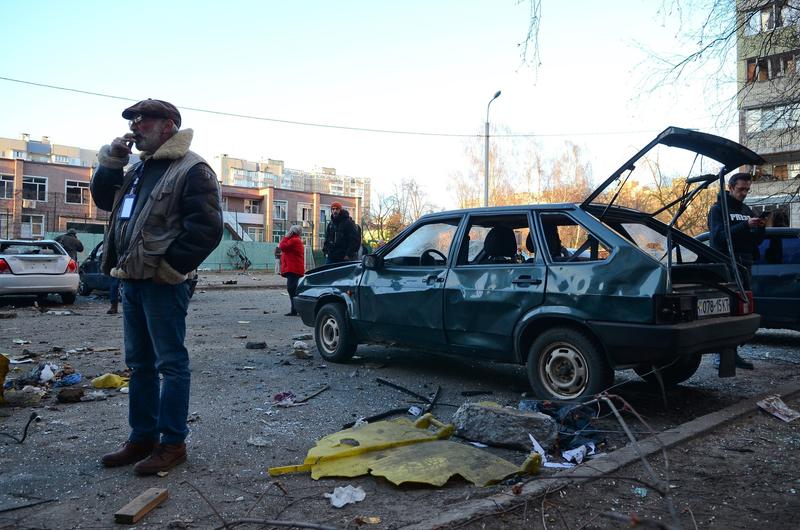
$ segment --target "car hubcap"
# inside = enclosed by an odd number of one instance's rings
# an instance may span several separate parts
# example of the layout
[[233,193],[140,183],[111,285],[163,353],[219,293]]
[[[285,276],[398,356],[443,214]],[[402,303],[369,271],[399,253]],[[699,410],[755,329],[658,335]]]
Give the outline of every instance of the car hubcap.
[[549,346],[540,362],[540,379],[551,393],[558,397],[567,399],[576,397],[586,388],[588,381],[588,368],[585,360],[581,352],[569,344],[559,343]]
[[339,327],[335,318],[331,317],[327,317],[322,324],[320,334],[322,345],[327,352],[334,353],[337,347],[339,340]]

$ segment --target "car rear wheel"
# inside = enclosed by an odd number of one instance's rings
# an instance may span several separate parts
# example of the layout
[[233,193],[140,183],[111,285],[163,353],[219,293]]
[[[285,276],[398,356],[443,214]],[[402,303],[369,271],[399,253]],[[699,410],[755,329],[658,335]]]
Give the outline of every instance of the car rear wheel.
[[557,400],[579,400],[601,392],[608,388],[613,381],[613,372],[596,343],[583,332],[567,327],[561,327],[548,330],[539,335],[530,347],[527,363],[527,371],[530,383],[536,395],[542,399]]
[[92,290],[82,279],[79,283],[78,293],[82,296],[87,296],[91,294]]
[[654,371],[657,367],[659,369],[664,386],[669,387],[675,386],[689,379],[695,374],[701,363],[702,358],[701,355],[691,355],[681,357],[677,359],[661,361],[651,364],[635,366],[634,370],[643,380],[651,384],[658,384],[658,379]]
[[322,358],[334,362],[344,362],[350,359],[355,352],[357,345],[347,319],[346,310],[343,304],[335,303],[330,303],[323,306],[318,313],[315,322],[315,342]]
[[61,293],[60,296],[63,304],[68,305],[73,305],[76,299],[76,294],[74,293]]

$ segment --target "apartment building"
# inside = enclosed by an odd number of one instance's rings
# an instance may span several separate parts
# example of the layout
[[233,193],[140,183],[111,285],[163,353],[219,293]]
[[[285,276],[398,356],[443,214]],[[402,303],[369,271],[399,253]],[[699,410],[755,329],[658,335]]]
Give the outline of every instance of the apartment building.
[[754,175],[752,190],[746,202],[758,212],[766,210],[779,212],[772,217],[792,226],[800,226],[800,103],[800,0],[737,0],[736,4],[739,29],[737,36],[737,74],[740,142],[761,155],[768,163],[760,167],[752,168]]
[[359,197],[361,205],[369,205],[371,188],[369,178],[338,175],[335,168],[323,167],[309,171],[287,168],[281,160],[250,161],[232,157],[226,154],[215,157],[216,170],[222,183],[228,185],[259,188],[270,187],[313,193],[317,193],[345,197]]
[[46,136],[34,141],[28,134],[24,134],[18,139],[0,138],[0,238],[42,238],[46,232],[60,232],[70,228],[86,232],[102,233],[107,220],[107,213],[97,209],[91,200],[89,190],[92,167],[96,160],[97,151],[62,145],[52,144]]

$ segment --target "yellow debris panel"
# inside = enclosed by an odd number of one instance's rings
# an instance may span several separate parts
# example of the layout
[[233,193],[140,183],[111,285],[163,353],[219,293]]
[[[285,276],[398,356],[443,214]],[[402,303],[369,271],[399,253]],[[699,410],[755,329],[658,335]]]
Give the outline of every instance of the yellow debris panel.
[[[302,465],[269,468],[270,476],[309,471],[315,480],[324,477],[354,477],[370,473],[384,477],[391,482],[398,485],[408,482],[442,486],[453,476],[458,475],[475,484],[483,486],[495,483],[517,473],[537,473],[542,464],[539,455],[533,454],[520,468],[508,461],[471,446],[445,440],[453,434],[453,426],[440,423],[428,413],[413,423],[405,419],[378,422],[341,431],[324,437],[308,453]],[[427,428],[433,424],[439,430],[433,432]]]

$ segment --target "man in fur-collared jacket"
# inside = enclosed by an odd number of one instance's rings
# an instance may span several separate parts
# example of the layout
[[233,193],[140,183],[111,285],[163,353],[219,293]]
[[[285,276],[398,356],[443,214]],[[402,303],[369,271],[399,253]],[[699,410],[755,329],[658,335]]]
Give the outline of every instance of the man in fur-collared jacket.
[[[134,473],[151,476],[186,461],[185,439],[188,433],[187,421],[190,386],[189,356],[184,344],[189,293],[187,274],[196,269],[218,244],[223,234],[219,187],[215,173],[200,156],[189,150],[193,133],[191,129],[179,130],[181,117],[177,107],[165,101],[146,99],[124,110],[121,116],[129,120],[130,132],[102,147],[98,155],[99,165],[91,181],[92,196],[98,207],[111,212],[104,244],[102,271],[122,281],[125,360],[131,371],[129,387],[129,422],[132,432],[121,448],[102,457],[103,466],[111,467],[135,464]],[[140,152],[140,161],[124,172],[133,143]]]

